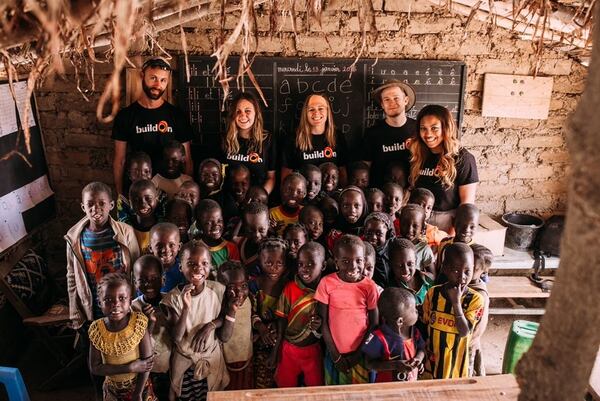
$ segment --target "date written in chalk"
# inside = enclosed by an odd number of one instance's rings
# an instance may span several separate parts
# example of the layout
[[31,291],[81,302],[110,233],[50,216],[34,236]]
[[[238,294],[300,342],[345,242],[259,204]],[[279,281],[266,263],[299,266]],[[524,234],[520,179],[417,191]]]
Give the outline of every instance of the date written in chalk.
[[323,74],[333,73],[348,72],[348,73],[357,71],[356,65],[343,66],[331,65],[325,65],[315,66],[308,63],[300,64],[302,63],[297,63],[293,66],[277,66],[277,73],[297,73],[316,74],[325,75]]

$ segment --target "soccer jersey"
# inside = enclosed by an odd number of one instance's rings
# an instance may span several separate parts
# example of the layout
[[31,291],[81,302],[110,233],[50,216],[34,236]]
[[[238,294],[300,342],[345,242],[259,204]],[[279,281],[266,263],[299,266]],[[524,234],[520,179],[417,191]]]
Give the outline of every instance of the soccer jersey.
[[296,276],[293,281],[287,283],[282,292],[279,298],[275,312],[276,316],[287,320],[287,327],[285,331],[285,339],[292,344],[299,344],[310,336],[311,332],[307,329],[311,319],[316,313],[316,307],[317,303],[314,299],[315,290],[308,287]]
[[[384,323],[379,328],[373,331],[362,346],[361,350],[369,360],[375,360],[385,361],[394,360],[403,360],[407,361],[413,359],[419,351],[425,351],[425,342],[422,338],[418,329],[414,327],[411,328],[410,338],[404,339]],[[375,382],[406,381],[412,381],[417,380],[418,372],[418,368],[416,368],[406,374],[391,370],[383,370],[376,372],[376,379],[370,381]]]
[[122,269],[122,257],[120,245],[114,239],[114,233],[109,224],[108,228],[98,232],[92,231],[86,228],[82,231],[80,239],[81,249],[85,264],[87,280],[91,291],[93,302],[92,309],[95,320],[104,316],[99,306],[97,291],[97,285],[101,278],[110,273],[120,272]]
[[482,317],[484,309],[484,302],[482,296],[468,287],[461,299],[461,303],[464,315],[468,322],[470,331],[468,335],[464,337],[460,336],[456,326],[456,321],[451,302],[444,295],[442,290],[443,284],[431,288],[427,293],[423,306],[423,322],[428,325],[428,351],[433,378],[439,379],[467,377],[469,369],[469,346],[473,328]]
[[301,210],[301,207],[297,209],[297,211],[291,214],[284,211],[282,205],[274,207],[269,210],[269,218],[281,224],[278,224],[277,234],[281,237],[283,236],[283,232],[286,226],[290,224],[298,223],[299,219],[299,215]]

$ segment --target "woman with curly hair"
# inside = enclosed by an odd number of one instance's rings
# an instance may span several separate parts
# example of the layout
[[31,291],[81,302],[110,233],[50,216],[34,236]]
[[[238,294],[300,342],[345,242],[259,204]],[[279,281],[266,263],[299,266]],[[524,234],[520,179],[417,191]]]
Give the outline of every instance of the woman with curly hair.
[[461,203],[474,203],[475,199],[477,184],[479,180],[476,163],[474,156],[460,145],[457,135],[457,128],[453,116],[445,107],[437,105],[428,105],[419,112],[416,122],[420,133],[410,145],[411,155],[411,165],[409,181],[412,188],[426,188],[433,192],[435,200],[431,217],[429,223],[438,226],[442,231],[453,232],[453,222],[456,209]]

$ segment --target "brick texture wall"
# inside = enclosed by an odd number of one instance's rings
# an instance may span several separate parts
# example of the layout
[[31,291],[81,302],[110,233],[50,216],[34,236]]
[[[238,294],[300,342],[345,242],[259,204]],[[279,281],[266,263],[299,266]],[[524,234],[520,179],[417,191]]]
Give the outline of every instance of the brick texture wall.
[[[496,215],[509,211],[528,211],[546,215],[564,209],[566,202],[566,179],[569,169],[564,129],[567,117],[574,109],[585,84],[586,69],[560,52],[545,50],[541,62],[540,75],[555,77],[548,120],[531,120],[480,117],[484,73],[532,74],[537,60],[530,42],[520,40],[508,31],[498,28],[490,30],[485,24],[473,20],[465,29],[464,18],[434,10],[428,1],[375,1],[376,21],[379,36],[364,56],[373,58],[463,60],[467,65],[468,72],[462,142],[477,158],[481,183],[476,201],[483,211]],[[95,110],[99,92],[92,93],[88,104],[78,92],[72,75],[65,81],[48,82],[36,93],[52,181],[58,198],[59,216],[53,235],[62,251],[61,235],[82,215],[79,205],[80,189],[90,180],[100,180],[112,183],[110,127],[96,121]],[[362,40],[353,2],[331,0],[319,26],[315,21],[309,21],[305,9],[297,10],[298,41],[294,42],[290,17],[281,19],[278,33],[271,38],[268,14],[258,14],[258,54],[289,57],[354,57]],[[186,24],[188,51],[194,54],[211,55],[219,36],[217,17]],[[158,42],[174,54],[181,53],[179,29],[160,33]],[[96,88],[102,88],[110,71],[105,67],[96,68]],[[226,29],[232,29],[237,21],[234,15],[226,19]]]

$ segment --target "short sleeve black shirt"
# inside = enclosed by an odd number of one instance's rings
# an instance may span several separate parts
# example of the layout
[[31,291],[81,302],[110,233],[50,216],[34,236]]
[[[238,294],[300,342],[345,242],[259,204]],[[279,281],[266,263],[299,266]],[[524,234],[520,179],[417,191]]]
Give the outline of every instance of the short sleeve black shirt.
[[153,167],[156,171],[162,157],[162,148],[171,140],[176,140],[182,143],[189,142],[193,136],[192,128],[182,110],[167,102],[155,109],[146,109],[136,101],[130,105],[120,110],[115,119],[112,132],[112,139],[127,142],[129,151],[145,151],[151,158]]
[[268,172],[276,170],[276,166],[277,156],[275,142],[271,134],[266,134],[262,146],[262,152],[259,154],[250,150],[250,140],[238,137],[238,140],[240,148],[238,152],[234,154],[226,154],[223,150],[220,161],[231,166],[242,164],[246,166],[250,171],[251,175],[251,184],[262,186],[266,180]]
[[394,127],[389,125],[385,120],[381,120],[371,127],[366,130],[363,142],[363,160],[372,162],[370,171],[370,175],[372,182],[375,186],[381,186],[390,162],[397,161],[402,163],[407,173],[409,172],[411,154],[407,146],[407,139],[417,136],[416,121],[408,117],[406,123],[401,127]]
[[344,136],[338,132],[336,134],[336,143],[335,147],[330,147],[326,139],[326,135],[312,135],[312,150],[302,151],[296,146],[295,137],[292,136],[288,137],[284,149],[282,161],[282,166],[294,170],[300,170],[304,165],[311,164],[318,166],[323,163],[327,162],[331,162],[340,167],[344,167],[348,161],[348,149]]
[[436,175],[436,168],[439,161],[439,155],[431,153],[425,162],[415,183],[415,187],[419,187],[426,188],[432,191],[435,197],[435,201],[433,209],[437,211],[445,211],[454,209],[458,207],[460,203],[460,199],[458,189],[461,186],[479,182],[478,173],[475,159],[473,155],[462,147],[455,159],[456,163],[457,173],[454,184],[451,188],[444,187],[441,181]]

